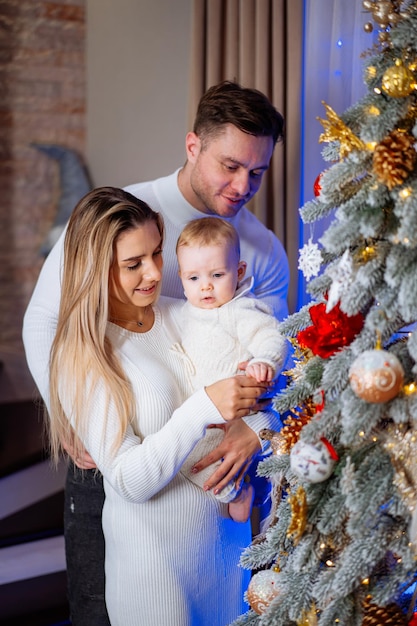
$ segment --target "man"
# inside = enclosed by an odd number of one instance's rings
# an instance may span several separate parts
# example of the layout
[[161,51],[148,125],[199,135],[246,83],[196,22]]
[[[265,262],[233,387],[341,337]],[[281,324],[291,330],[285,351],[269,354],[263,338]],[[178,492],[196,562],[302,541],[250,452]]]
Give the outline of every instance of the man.
[[[289,277],[288,261],[284,249],[275,235],[264,227],[245,206],[259,189],[263,175],[268,168],[277,141],[283,139],[283,118],[264,95],[255,90],[243,88],[235,83],[226,81],[209,89],[200,101],[193,129],[186,137],[186,164],[170,176],[129,186],[126,190],[147,202],[155,210],[162,213],[165,222],[164,263],[162,293],[169,296],[183,297],[175,250],[178,235],[187,222],[205,215],[214,215],[230,220],[240,235],[242,257],[247,262],[248,274],[254,277],[254,294],[270,305],[279,320],[288,315],[287,296]],[[101,528],[101,513],[104,497],[101,477],[96,475],[94,462],[86,451],[83,458],[74,461],[85,473],[72,466],[68,471],[64,520],[70,609],[73,626],[105,626],[109,624],[104,601],[104,541]],[[262,447],[257,434],[264,427],[273,427],[273,417],[266,413],[264,417],[241,420],[226,428],[223,443],[195,466],[197,471],[223,458],[221,465],[207,482],[205,487],[220,490],[232,479],[242,480],[253,458]],[[23,339],[31,332],[31,313],[39,306],[52,320],[56,318],[59,305],[59,290],[51,290],[51,285],[58,286],[63,242],[62,236],[46,260],[25,316]],[[26,346],[29,367],[40,355],[31,351],[29,341]]]

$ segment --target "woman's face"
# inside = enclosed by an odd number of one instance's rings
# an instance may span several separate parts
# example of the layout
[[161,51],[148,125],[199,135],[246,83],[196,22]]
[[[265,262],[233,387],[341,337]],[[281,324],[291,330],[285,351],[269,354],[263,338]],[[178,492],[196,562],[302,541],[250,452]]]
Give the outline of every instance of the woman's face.
[[159,292],[158,286],[162,276],[162,241],[156,223],[151,220],[134,229],[125,232],[115,241],[114,258],[109,277],[109,300],[110,310],[114,316],[119,315],[126,317],[131,310],[131,316],[135,315],[134,309],[147,307],[155,301]]

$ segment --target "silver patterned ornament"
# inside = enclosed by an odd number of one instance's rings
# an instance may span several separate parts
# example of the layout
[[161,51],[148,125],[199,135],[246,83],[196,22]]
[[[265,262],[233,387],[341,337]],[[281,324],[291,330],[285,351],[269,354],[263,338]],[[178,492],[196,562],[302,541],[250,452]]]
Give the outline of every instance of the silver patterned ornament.
[[259,571],[253,575],[249,584],[247,592],[247,600],[252,609],[259,615],[263,614],[273,600],[279,593],[279,584],[280,576],[279,572],[273,569]]
[[349,377],[351,388],[357,396],[370,403],[382,403],[387,402],[395,397],[399,393],[404,381],[404,370],[399,360],[394,354],[382,349],[377,349],[373,350],[368,350],[360,354],[351,365],[349,372]]

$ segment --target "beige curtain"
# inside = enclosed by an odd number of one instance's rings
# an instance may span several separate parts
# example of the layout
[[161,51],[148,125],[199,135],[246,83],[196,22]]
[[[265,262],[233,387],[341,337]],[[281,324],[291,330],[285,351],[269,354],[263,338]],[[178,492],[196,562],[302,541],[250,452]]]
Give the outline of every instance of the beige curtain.
[[266,94],[286,119],[286,144],[277,146],[268,172],[257,195],[251,202],[250,208],[261,221],[277,234],[285,247],[289,258],[291,274],[289,304],[291,313],[296,309],[299,238],[300,167],[301,111],[301,92],[303,0],[193,0],[191,71],[189,103],[189,127],[191,127],[199,99],[207,88],[223,80],[236,80],[244,86],[258,89]]

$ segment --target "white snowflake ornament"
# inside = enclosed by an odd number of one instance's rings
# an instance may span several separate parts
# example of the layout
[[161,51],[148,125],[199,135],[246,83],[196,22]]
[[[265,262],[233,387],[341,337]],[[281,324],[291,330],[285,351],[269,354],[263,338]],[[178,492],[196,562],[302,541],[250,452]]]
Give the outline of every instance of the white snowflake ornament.
[[299,258],[298,267],[302,272],[307,281],[309,281],[311,277],[319,275],[318,274],[323,260],[321,252],[317,244],[312,242],[311,237],[299,252]]

